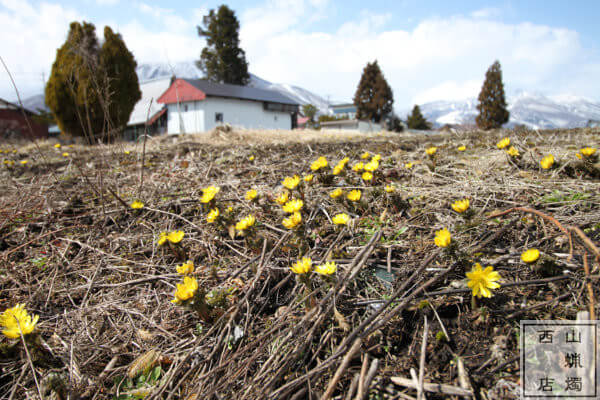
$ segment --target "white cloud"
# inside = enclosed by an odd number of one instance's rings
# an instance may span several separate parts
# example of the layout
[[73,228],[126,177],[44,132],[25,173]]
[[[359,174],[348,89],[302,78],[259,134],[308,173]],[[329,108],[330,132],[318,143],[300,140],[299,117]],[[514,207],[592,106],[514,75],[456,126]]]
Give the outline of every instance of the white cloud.
[[481,89],[482,85],[482,80],[469,80],[464,82],[448,81],[444,82],[438,85],[424,90],[417,94],[411,101],[412,104],[422,104],[437,100],[459,100],[476,97]]
[[103,6],[113,6],[119,3],[119,0],[95,0],[98,5]]
[[484,8],[474,11],[470,14],[471,17],[476,18],[492,18],[500,16],[502,13],[500,9],[498,8],[490,7],[488,8]]

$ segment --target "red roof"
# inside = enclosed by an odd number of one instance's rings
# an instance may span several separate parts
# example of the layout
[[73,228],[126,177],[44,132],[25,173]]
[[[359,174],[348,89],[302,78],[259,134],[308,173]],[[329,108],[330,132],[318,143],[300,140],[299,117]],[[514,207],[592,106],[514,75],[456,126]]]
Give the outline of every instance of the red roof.
[[171,104],[179,102],[198,101],[204,100],[206,98],[206,94],[183,79],[176,79],[167,90],[157,100],[158,103]]
[[299,116],[298,115],[297,120],[298,125],[302,125],[307,123],[309,119],[309,117],[303,117]]

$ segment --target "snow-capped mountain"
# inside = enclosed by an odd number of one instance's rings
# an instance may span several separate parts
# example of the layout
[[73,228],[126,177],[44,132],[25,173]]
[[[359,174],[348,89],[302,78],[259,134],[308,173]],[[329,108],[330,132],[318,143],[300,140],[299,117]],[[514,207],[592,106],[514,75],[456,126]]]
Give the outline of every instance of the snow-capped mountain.
[[[179,78],[198,79],[204,77],[203,72],[196,67],[195,62],[181,62],[170,65],[166,63],[162,63],[142,64],[138,66],[137,72],[140,83],[150,80],[160,78],[169,77],[174,75]],[[299,87],[286,84],[272,83],[253,74],[250,74],[250,79],[249,86],[264,89],[273,90],[279,92],[289,98],[296,101],[300,104],[313,104],[323,113],[328,113],[329,106],[326,100],[319,96],[305,89]]]
[[[546,96],[542,94],[532,92],[520,91],[507,98],[508,108],[510,112],[510,120],[506,126],[524,125],[536,129],[571,128],[585,126],[589,120],[600,120],[600,103],[581,97],[570,95]],[[420,105],[421,111],[426,118],[437,126],[442,126],[446,124],[474,124],[477,113],[477,100],[473,98],[460,101],[437,101]],[[406,115],[409,111],[404,111],[400,116]]]

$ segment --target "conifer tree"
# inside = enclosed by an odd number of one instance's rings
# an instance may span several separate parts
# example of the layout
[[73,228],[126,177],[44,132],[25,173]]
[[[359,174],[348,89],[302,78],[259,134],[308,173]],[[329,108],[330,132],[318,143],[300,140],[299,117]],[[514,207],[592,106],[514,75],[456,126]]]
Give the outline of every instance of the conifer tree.
[[392,111],[393,99],[393,93],[378,65],[377,60],[372,63],[367,63],[364,69],[353,100],[357,108],[357,119],[364,119],[378,123]]
[[205,73],[208,80],[221,83],[227,83],[241,85],[245,85],[249,82],[250,78],[248,71],[248,64],[246,60],[244,50],[239,47],[239,23],[234,12],[225,5],[221,5],[216,12],[211,8],[209,14],[203,17],[203,27],[197,26],[199,36],[206,38],[206,46],[202,51],[200,58],[196,63],[199,69]]
[[135,72],[136,62],[119,35],[114,33],[107,27],[104,32],[105,40],[101,47],[93,24],[72,22],[65,42],[58,50],[45,91],[45,99],[61,131],[76,136],[86,136],[89,143],[95,143],[95,139],[100,138],[106,140],[110,131],[124,129],[135,104],[141,97],[137,76]]
[[423,130],[427,130],[431,129],[431,125],[425,118],[422,114],[419,105],[414,105],[413,109],[411,114],[407,116],[407,125],[409,129]]
[[485,80],[481,91],[478,98],[479,102],[477,106],[479,114],[476,118],[476,123],[479,128],[486,130],[500,127],[505,123],[509,121],[509,113],[507,107],[502,79],[501,67],[499,62],[495,61],[487,70]]

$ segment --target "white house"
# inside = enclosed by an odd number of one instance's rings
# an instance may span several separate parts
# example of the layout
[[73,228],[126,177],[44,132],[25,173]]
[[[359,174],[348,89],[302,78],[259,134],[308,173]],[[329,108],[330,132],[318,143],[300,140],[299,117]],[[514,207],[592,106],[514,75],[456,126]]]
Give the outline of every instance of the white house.
[[237,85],[216,83],[205,80],[195,79],[175,79],[163,95],[159,97],[158,102],[166,105],[168,122],[167,133],[171,134],[207,132],[219,125],[224,124],[247,129],[281,129],[286,130],[294,127],[299,106],[296,102],[275,91],[266,90]]
[[363,132],[376,132],[382,130],[381,124],[375,123],[368,121],[359,120],[353,119],[341,119],[343,120],[328,121],[320,123],[322,130],[347,130]]
[[141,93],[141,98],[135,105],[130,116],[124,136],[126,139],[133,140],[147,132],[151,135],[161,134],[166,132],[167,128],[167,114],[166,116],[167,107],[163,104],[157,102],[158,98],[171,86],[171,78],[160,78],[144,82],[139,85]]

